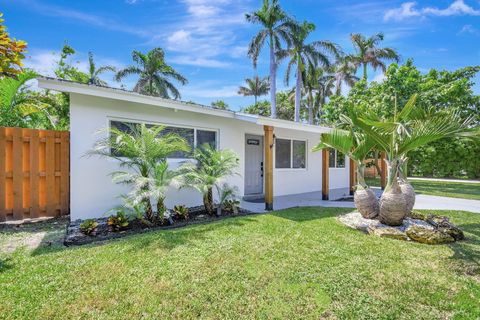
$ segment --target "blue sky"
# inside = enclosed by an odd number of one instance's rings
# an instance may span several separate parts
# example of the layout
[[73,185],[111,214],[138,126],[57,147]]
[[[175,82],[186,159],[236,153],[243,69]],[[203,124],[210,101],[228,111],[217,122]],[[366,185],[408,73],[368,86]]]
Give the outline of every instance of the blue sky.
[[[189,79],[189,84],[180,88],[182,99],[207,104],[216,99],[225,100],[234,110],[253,103],[253,98],[238,97],[237,91],[244,78],[255,75],[251,62],[246,56],[247,44],[258,28],[245,22],[244,14],[260,7],[260,0],[178,0],[84,0],[80,1],[62,0],[0,0],[0,10],[3,14],[11,36],[28,41],[29,46],[27,64],[44,74],[49,74],[52,65],[58,58],[58,53],[65,40],[78,51],[79,68],[85,68],[87,53],[93,51],[98,64],[109,64],[119,67],[131,64],[131,50],[147,51],[155,46],[166,49],[166,60]],[[308,20],[315,23],[317,27],[310,40],[330,40],[339,44],[348,52],[353,50],[350,44],[349,34],[359,32],[368,35],[384,31],[385,37],[384,45],[393,47],[399,51],[403,61],[411,57],[422,72],[432,68],[451,70],[469,65],[480,65],[480,0],[401,1],[285,0],[280,2],[285,10],[299,20]],[[266,50],[259,60],[258,75],[268,75],[268,58]],[[283,80],[284,66],[280,66],[278,88],[286,88]],[[370,71],[370,79],[381,79],[381,74]],[[129,78],[124,82],[127,87],[131,87],[135,79]],[[480,85],[475,86],[476,93],[480,93]],[[107,74],[106,79],[112,81],[112,76]]]

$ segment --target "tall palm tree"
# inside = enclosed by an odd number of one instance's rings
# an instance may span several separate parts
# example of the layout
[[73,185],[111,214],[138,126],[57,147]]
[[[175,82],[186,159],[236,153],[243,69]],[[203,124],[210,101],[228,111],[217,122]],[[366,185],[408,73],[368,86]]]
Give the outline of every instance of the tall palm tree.
[[290,45],[292,36],[292,32],[296,29],[296,25],[292,19],[281,8],[278,0],[264,0],[262,6],[259,10],[246,14],[246,20],[251,23],[261,26],[262,29],[254,36],[249,45],[248,54],[253,61],[254,68],[256,67],[259,55],[266,41],[268,43],[270,60],[270,83],[271,117],[276,119],[276,73],[278,65],[276,59],[276,52],[280,50],[282,41]]
[[333,73],[335,78],[335,94],[340,96],[343,85],[346,85],[353,88],[354,84],[360,79],[355,75],[357,70],[350,56],[343,56],[338,59],[333,69]]
[[116,71],[115,67],[111,66],[108,65],[97,68],[96,67],[93,57],[93,53],[89,52],[88,56],[89,68],[88,77],[89,75],[88,84],[105,86],[109,85],[104,81],[99,78],[99,76],[103,73],[108,72],[106,71],[116,72]]
[[255,105],[256,103],[257,105],[257,100],[259,96],[262,96],[267,94],[270,88],[269,83],[269,77],[259,78],[261,77],[255,76],[253,79],[249,78],[245,78],[246,86],[240,86],[238,92],[238,94],[240,94],[244,96],[254,96]]
[[171,81],[172,80],[178,81],[183,85],[187,83],[187,79],[180,74],[165,62],[165,56],[164,51],[160,48],[154,48],[146,54],[136,51],[132,51],[132,58],[136,65],[129,66],[124,69],[119,71],[116,76],[116,80],[118,81],[127,76],[134,75],[138,75],[139,78],[133,90],[139,93],[166,98],[180,99],[181,96],[178,90]]
[[351,57],[352,62],[358,67],[363,66],[363,80],[367,81],[367,69],[369,65],[375,70],[379,68],[385,73],[387,65],[386,67],[385,61],[393,60],[399,62],[399,54],[392,48],[387,47],[383,48],[379,47],[380,42],[384,40],[384,36],[383,33],[379,33],[367,38],[361,34],[351,34],[351,40],[356,52]]
[[332,64],[332,56],[338,56],[340,51],[339,47],[335,44],[329,41],[315,41],[308,44],[307,45],[306,40],[310,33],[315,30],[315,24],[304,21],[293,35],[291,47],[285,50],[280,50],[278,54],[279,59],[289,58],[285,77],[285,81],[288,85],[290,75],[292,67],[296,66],[296,83],[295,106],[295,114],[294,121],[300,121],[300,111],[301,95],[303,84],[304,73],[308,67],[318,66],[326,68]]

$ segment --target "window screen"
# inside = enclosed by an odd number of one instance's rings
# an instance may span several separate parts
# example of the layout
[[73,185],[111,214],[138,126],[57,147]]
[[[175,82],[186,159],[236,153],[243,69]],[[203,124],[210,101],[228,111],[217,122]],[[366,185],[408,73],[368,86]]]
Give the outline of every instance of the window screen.
[[214,131],[201,130],[197,130],[196,134],[197,140],[197,146],[199,147],[204,144],[209,144],[212,148],[216,148],[216,132]]
[[276,168],[291,168],[291,140],[281,139],[276,139],[275,142],[275,164]]
[[336,159],[335,161],[336,155],[336,150],[334,149],[329,149],[329,167],[331,168],[335,168],[336,166]]
[[293,140],[293,168],[306,168],[306,143],[305,141],[301,141]]

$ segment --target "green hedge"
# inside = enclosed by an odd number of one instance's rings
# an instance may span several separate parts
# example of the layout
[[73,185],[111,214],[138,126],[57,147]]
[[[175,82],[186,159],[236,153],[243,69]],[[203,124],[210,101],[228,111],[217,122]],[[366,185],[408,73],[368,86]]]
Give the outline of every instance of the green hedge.
[[410,175],[431,177],[472,178],[480,178],[480,145],[464,139],[446,139],[415,150],[409,154],[408,170]]

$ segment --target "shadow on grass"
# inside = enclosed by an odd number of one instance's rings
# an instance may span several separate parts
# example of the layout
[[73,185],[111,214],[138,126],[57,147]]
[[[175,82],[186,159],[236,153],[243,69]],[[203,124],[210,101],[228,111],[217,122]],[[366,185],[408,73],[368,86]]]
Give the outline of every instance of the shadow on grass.
[[10,261],[12,260],[9,258],[5,258],[7,259],[0,259],[0,273],[2,273],[13,268],[13,266]]
[[470,276],[480,277],[480,223],[473,223],[469,224],[460,224],[459,227],[465,232],[466,239],[455,243],[450,246],[454,253],[451,259],[452,259],[460,264],[456,267],[458,273]]
[[333,217],[341,214],[350,212],[355,209],[349,208],[342,208],[320,207],[297,207],[273,212],[270,215],[297,222],[305,222],[327,218]]

